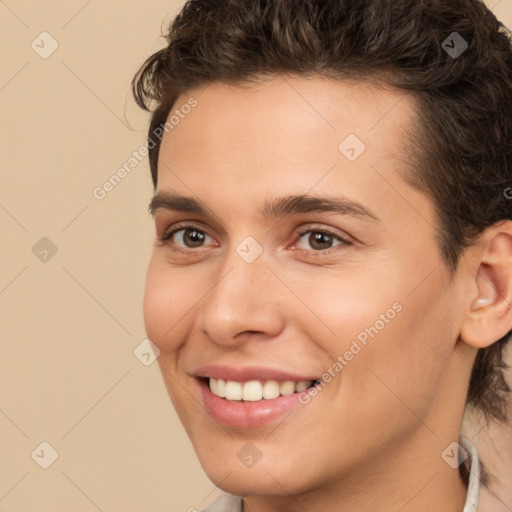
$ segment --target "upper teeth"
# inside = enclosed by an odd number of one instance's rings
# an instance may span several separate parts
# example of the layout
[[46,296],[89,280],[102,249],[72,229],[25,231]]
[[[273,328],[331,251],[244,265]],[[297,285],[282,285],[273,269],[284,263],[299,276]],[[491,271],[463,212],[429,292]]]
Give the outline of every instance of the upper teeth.
[[216,379],[209,377],[209,385],[211,392],[217,396],[228,400],[235,401],[245,400],[246,401],[258,401],[264,399],[271,399],[276,398],[281,395],[289,395],[295,392],[304,391],[310,387],[313,381],[301,381],[297,382],[291,381],[287,381],[279,382],[275,380],[260,381],[254,380],[246,382],[228,381],[221,379]]

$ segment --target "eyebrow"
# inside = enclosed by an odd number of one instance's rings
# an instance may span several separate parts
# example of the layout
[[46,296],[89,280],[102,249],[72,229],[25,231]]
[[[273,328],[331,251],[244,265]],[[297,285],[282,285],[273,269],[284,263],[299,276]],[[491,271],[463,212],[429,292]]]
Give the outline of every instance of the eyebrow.
[[[336,214],[353,216],[377,223],[382,221],[371,211],[360,203],[341,197],[323,197],[304,195],[290,195],[265,202],[261,211],[262,216],[267,220],[274,220],[288,215],[326,212]],[[159,210],[193,213],[203,216],[211,215],[209,209],[202,203],[196,199],[169,192],[159,192],[151,199],[148,210],[152,216]]]

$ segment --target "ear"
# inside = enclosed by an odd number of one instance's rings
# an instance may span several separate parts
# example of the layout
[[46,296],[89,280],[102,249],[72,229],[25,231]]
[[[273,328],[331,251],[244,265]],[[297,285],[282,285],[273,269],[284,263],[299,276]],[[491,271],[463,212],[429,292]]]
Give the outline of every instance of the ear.
[[506,220],[495,224],[484,231],[478,244],[478,258],[474,261],[473,268],[475,270],[470,288],[472,292],[468,302],[469,306],[463,321],[460,337],[466,343],[477,348],[483,348],[488,347],[508,333],[512,328],[512,221]]

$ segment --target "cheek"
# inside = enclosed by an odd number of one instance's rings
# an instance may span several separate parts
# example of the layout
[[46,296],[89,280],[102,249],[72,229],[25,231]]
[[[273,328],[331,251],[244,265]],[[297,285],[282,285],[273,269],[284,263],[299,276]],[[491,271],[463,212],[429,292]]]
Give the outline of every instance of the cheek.
[[185,323],[187,309],[191,309],[187,298],[189,288],[178,278],[179,274],[171,271],[154,256],[149,265],[146,277],[143,305],[143,311],[145,327],[148,338],[163,352],[171,352],[177,350]]
[[[309,323],[304,328],[312,340],[317,340],[328,353],[333,360],[350,348],[352,341],[357,340],[361,347],[365,347],[364,342],[383,335],[401,314],[397,309],[401,309],[399,287],[396,278],[387,277],[376,271],[375,266],[371,269],[352,268],[325,274],[320,274],[300,280],[295,279],[294,290],[303,301],[309,311],[297,315],[304,307],[299,304],[292,313],[298,323],[305,322]],[[389,286],[382,286],[383,281],[390,283]]]
[[367,347],[361,352],[361,371],[350,372],[351,385],[367,397],[373,396],[373,400],[382,405],[390,417],[400,414],[410,415],[404,404],[408,404],[420,417],[426,417],[443,384],[443,379],[457,336],[453,313],[450,309],[449,295],[438,292],[445,283],[433,276],[432,281],[408,296],[404,294],[399,300],[403,309],[383,328],[375,338],[369,339]]
[[[444,279],[439,273],[434,273],[412,293],[420,278],[401,271],[397,268],[393,275],[371,270],[364,273],[353,272],[310,283],[302,282],[301,296],[307,297],[307,304],[319,319],[310,314],[309,332],[312,339],[320,340],[331,361],[331,366],[340,356],[344,359],[341,379],[335,377],[340,394],[340,404],[348,402],[372,415],[377,404],[383,405],[382,414],[391,416],[404,407],[400,399],[407,403],[418,404],[420,409],[427,410],[439,387],[457,335],[457,331],[452,302]],[[313,324],[325,331],[329,328],[330,336],[321,338]]]
[[186,406],[188,397],[182,385],[178,384],[179,374],[177,367],[180,351],[186,340],[186,334],[189,327],[187,323],[187,312],[191,312],[192,305],[196,302],[191,295],[190,279],[188,286],[180,276],[180,272],[171,270],[157,254],[151,259],[146,276],[143,304],[143,311],[145,327],[147,336],[160,349],[160,355],[157,360],[167,391],[175,410],[184,424],[191,423],[187,418],[192,412],[190,408],[194,409],[194,404]]

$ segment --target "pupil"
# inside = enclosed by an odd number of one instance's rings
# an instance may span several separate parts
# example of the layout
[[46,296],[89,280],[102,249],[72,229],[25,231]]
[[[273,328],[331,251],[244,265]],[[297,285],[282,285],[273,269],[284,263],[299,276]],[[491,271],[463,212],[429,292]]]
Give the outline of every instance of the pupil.
[[[309,241],[312,247],[318,249],[324,249],[329,247],[332,241],[332,237],[329,234],[317,232],[310,234]],[[322,244],[323,241],[323,246]]]

